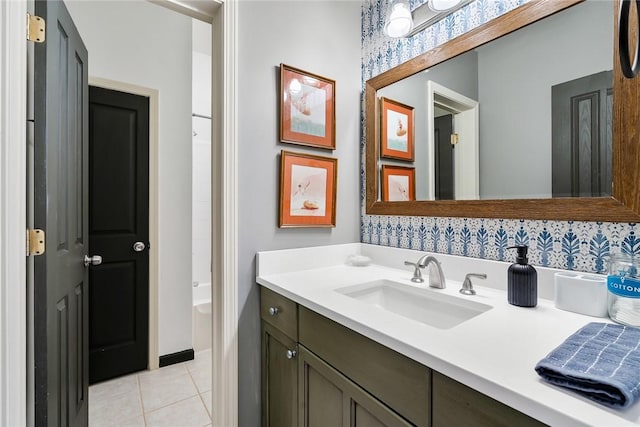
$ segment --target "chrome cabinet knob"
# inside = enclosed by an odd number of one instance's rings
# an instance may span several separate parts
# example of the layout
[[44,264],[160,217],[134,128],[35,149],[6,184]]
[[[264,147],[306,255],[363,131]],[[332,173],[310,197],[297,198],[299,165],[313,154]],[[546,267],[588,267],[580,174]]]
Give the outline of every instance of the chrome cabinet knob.
[[142,242],[138,241],[133,244],[133,249],[135,252],[139,252],[143,251],[146,247],[146,245]]
[[95,255],[90,257],[86,255],[85,254],[83,262],[85,267],[87,267],[90,265],[100,265],[102,262],[102,257],[98,255]]
[[269,310],[268,309],[270,315],[273,316],[277,315],[279,313],[279,309],[276,307],[270,307]]
[[297,352],[294,350],[288,350],[286,354],[286,355],[288,359],[292,359],[296,357],[297,356]]

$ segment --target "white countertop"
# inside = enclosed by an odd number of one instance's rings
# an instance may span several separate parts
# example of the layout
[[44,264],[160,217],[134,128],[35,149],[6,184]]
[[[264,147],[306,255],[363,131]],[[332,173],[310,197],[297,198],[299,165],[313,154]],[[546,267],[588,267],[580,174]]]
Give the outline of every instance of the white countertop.
[[[358,244],[258,253],[257,282],[270,289],[353,330],[549,425],[560,426],[615,426],[640,425],[640,403],[624,411],[610,409],[542,381],[534,370],[536,363],[573,333],[589,322],[609,320],[581,315],[557,309],[552,301],[539,298],[537,308],[524,308],[508,305],[506,291],[482,286],[482,281],[474,280],[475,296],[465,296],[458,293],[462,282],[448,279],[471,271],[464,263],[468,260],[473,263],[473,272],[482,273],[483,262],[487,262],[487,270],[501,268],[509,264],[435,254],[442,261],[448,288],[429,290],[491,305],[492,309],[449,329],[444,330],[429,326],[354,299],[335,291],[339,288],[380,279],[388,279],[424,289],[426,284],[417,285],[410,281],[412,274],[400,264],[396,269],[381,264],[397,263],[397,254],[415,262],[420,252]],[[374,264],[364,267],[351,266],[345,263],[347,256],[356,253],[373,254]],[[549,283],[540,283],[540,276],[548,281],[548,275],[539,275],[539,287],[548,288]],[[461,274],[454,271],[466,268]]]

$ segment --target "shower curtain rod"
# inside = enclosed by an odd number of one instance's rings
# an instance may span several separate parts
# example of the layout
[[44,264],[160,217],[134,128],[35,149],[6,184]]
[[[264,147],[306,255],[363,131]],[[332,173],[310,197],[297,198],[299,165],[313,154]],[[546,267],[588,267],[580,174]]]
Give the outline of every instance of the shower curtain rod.
[[212,117],[199,114],[195,113],[194,114],[193,112],[192,117],[196,117],[200,118],[207,119],[211,120],[212,118]]

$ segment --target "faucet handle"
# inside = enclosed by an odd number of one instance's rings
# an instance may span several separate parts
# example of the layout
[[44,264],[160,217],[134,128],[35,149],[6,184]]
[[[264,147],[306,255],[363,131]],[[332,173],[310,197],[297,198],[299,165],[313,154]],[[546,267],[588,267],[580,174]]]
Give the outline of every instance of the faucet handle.
[[482,279],[486,279],[487,275],[486,274],[474,273],[468,273],[465,277],[462,287],[459,292],[465,295],[475,295],[476,293],[474,289],[471,281],[471,277],[474,277]]
[[421,269],[424,268],[417,263],[412,262],[408,261],[404,261],[404,264],[409,266],[413,266],[414,268],[414,274],[412,278],[411,279],[412,282],[418,283],[422,283],[425,281],[422,277]]

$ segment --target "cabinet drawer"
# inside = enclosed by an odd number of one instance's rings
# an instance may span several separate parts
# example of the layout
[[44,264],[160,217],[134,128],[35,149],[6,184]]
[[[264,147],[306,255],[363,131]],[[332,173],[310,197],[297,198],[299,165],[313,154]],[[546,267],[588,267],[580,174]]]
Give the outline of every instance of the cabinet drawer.
[[434,371],[433,376],[433,427],[463,426],[470,425],[481,427],[508,427],[512,426],[525,427],[539,427],[545,425],[538,421],[477,391],[439,373]]
[[299,310],[299,342],[372,395],[415,425],[426,426],[430,425],[431,397],[431,370],[421,364],[316,313],[301,306]]
[[298,326],[297,317],[297,308],[296,303],[264,287],[260,287],[261,291],[261,318],[266,322],[285,333],[289,337],[297,341]]

